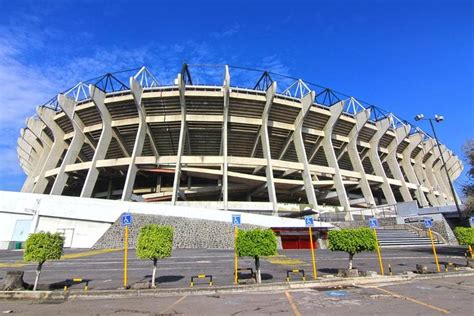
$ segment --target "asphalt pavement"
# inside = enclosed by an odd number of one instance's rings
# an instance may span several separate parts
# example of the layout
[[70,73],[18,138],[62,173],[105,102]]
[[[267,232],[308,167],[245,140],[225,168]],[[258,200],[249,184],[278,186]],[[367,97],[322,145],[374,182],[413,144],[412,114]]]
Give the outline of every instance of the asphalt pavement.
[[[40,281],[40,289],[54,289],[63,290],[65,279],[80,278],[90,280],[88,289],[115,289],[123,287],[123,271],[124,267],[122,251],[114,251],[105,253],[91,252],[87,249],[65,251],[69,259],[48,262],[44,264]],[[233,273],[234,259],[232,250],[212,249],[178,249],[173,251],[172,257],[158,261],[157,280],[159,288],[166,288],[189,287],[190,277],[201,274],[213,275],[213,285],[220,286],[231,285],[233,281]],[[261,259],[263,283],[285,282],[287,270],[300,269],[304,270],[309,280],[312,276],[311,254],[309,250],[280,250],[278,256]],[[429,272],[436,272],[432,251],[430,247],[420,247],[418,248],[382,248],[382,255],[385,271],[389,274],[388,265],[392,266],[392,273],[396,274],[415,270],[416,264],[427,264]],[[22,251],[0,251],[0,283],[7,270],[21,270],[25,272],[24,280],[28,283],[34,283],[36,265],[21,263]],[[348,264],[348,255],[340,252],[332,252],[328,250],[316,250],[316,258],[318,277],[336,274],[338,269],[346,268]],[[137,259],[133,250],[129,250],[128,275],[129,285],[150,281],[152,270],[152,262]],[[444,263],[451,262],[460,265],[465,265],[464,248],[460,247],[437,246],[441,268],[444,269]],[[358,253],[354,259],[354,266],[361,271],[379,271],[379,265],[376,253]],[[254,263],[251,258],[241,258],[239,262],[239,268],[254,268]],[[207,280],[202,279],[195,283],[196,288],[209,286]],[[84,283],[72,285],[73,289],[83,289]],[[294,280],[298,280],[300,276],[291,274]]]
[[294,290],[266,292],[213,295],[184,295],[164,297],[147,297],[96,299],[83,299],[52,301],[0,301],[0,312],[25,315],[240,315],[329,315],[333,316],[342,315],[471,315],[474,295],[474,277],[450,277],[420,280],[389,285],[383,284],[377,286]]

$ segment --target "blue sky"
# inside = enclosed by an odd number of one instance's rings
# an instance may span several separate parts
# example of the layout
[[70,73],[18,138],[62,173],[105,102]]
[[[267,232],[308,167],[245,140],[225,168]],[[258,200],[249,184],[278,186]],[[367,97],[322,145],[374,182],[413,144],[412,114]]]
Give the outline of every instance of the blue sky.
[[[26,117],[32,115],[36,106],[78,82],[104,73],[146,65],[165,83],[172,82],[184,61],[195,64],[226,64],[263,69],[308,80],[377,105],[407,120],[421,112],[428,116],[443,114],[447,120],[436,126],[440,139],[460,156],[463,142],[474,137],[474,69],[474,13],[473,2],[467,0],[383,1],[236,1],[21,1],[0,0],[0,190],[19,190],[25,177],[18,165],[15,148],[18,135]],[[429,132],[429,127],[426,122],[418,125]]]

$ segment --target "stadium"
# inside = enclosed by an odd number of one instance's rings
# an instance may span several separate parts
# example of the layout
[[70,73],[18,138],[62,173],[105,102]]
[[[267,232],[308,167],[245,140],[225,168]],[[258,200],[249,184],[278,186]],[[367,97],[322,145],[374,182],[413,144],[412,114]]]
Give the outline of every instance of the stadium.
[[[461,174],[463,167],[461,160],[442,144],[438,149],[435,140],[421,129],[378,107],[303,80],[268,72],[223,65],[184,65],[172,84],[163,84],[145,67],[131,71],[109,74],[80,83],[37,108],[37,114],[28,118],[17,142],[18,160],[27,177],[21,193],[44,197],[75,197],[72,203],[94,199],[123,201],[122,212],[134,204],[183,208],[184,213],[197,215],[198,210],[236,211],[282,218],[297,217],[310,208],[319,212],[353,218],[354,211],[391,209],[406,202],[418,209],[448,207],[455,203],[449,184]],[[446,175],[441,157],[445,160],[450,179]]]

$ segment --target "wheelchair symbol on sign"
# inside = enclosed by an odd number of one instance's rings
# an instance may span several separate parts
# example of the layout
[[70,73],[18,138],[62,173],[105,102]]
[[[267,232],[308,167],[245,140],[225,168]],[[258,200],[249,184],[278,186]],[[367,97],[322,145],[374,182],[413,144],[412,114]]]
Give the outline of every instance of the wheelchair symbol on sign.
[[233,215],[232,216],[232,226],[240,226],[241,224],[241,215],[239,214],[235,214]]
[[305,223],[306,227],[309,227],[314,226],[314,221],[312,216],[305,216]]
[[130,214],[123,214],[121,218],[121,225],[124,226],[130,226],[132,223],[132,215]]

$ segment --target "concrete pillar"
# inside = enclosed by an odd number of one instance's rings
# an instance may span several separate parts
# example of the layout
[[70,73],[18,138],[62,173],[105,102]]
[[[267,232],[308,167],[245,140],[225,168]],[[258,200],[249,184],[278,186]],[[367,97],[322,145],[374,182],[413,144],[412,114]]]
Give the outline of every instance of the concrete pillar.
[[74,131],[73,137],[65,156],[62,162],[50,193],[52,195],[61,195],[69,177],[65,170],[67,166],[76,162],[85,140],[85,136],[83,132],[84,128],[84,125],[78,116],[74,114],[76,104],[75,100],[63,94],[58,94],[58,102],[65,114],[71,121]]
[[125,201],[129,200],[132,194],[138,168],[136,164],[136,158],[141,155],[143,148],[147,131],[146,115],[143,108],[142,101],[143,89],[135,78],[131,77],[130,80],[130,87],[134,100],[135,105],[137,108],[139,120],[139,123],[131,158],[121,199]]
[[404,150],[402,153],[403,157],[401,164],[406,175],[410,183],[417,185],[417,189],[415,192],[415,196],[419,204],[423,207],[428,206],[428,202],[423,192],[420,188],[421,184],[417,177],[413,166],[411,162],[411,156],[414,149],[418,147],[418,145],[422,142],[424,135],[421,133],[415,133],[409,136],[410,143]]
[[423,144],[426,153],[432,153],[429,157],[425,162],[425,171],[430,184],[434,191],[438,191],[438,196],[436,196],[437,204],[436,206],[441,206],[446,205],[446,201],[444,195],[440,186],[433,172],[433,167],[434,163],[438,157],[436,153],[438,149],[435,149],[436,142],[431,138],[430,141]]
[[294,126],[295,130],[293,134],[293,139],[298,161],[303,164],[303,170],[302,174],[306,196],[307,196],[308,203],[315,207],[318,205],[315,193],[312,176],[309,166],[302,134],[302,130],[304,119],[311,107],[313,103],[315,97],[315,93],[316,92],[312,91],[302,98],[301,101],[302,108],[295,120]]
[[[36,162],[38,158],[36,153],[31,146],[26,150],[19,146],[17,146],[17,158],[22,160],[23,164],[24,165],[30,167],[31,170],[31,166]],[[29,145],[26,144],[25,147],[28,148]]]
[[401,171],[397,157],[397,151],[398,147],[409,133],[410,131],[410,126],[404,125],[394,130],[396,136],[388,146],[388,155],[386,156],[386,160],[394,178],[395,179],[401,181],[401,187],[399,188],[402,198],[404,202],[408,202],[413,200],[410,192],[408,188],[404,177]]
[[33,192],[33,188],[35,183],[35,179],[40,173],[43,166],[45,162],[48,157],[52,144],[52,142],[48,136],[43,132],[44,124],[41,120],[37,119],[29,118],[26,121],[27,128],[20,131],[20,136],[24,143],[23,147],[24,146],[28,145],[33,147],[39,153],[39,157],[31,171],[28,177],[25,181],[22,187],[21,192]]
[[272,160],[270,148],[270,142],[268,132],[268,122],[270,109],[275,95],[277,85],[274,81],[271,86],[267,89],[266,94],[266,101],[264,110],[262,116],[262,125],[260,130],[260,134],[259,138],[261,138],[263,155],[267,163],[266,167],[267,187],[269,198],[269,200],[272,204],[273,210],[273,214],[277,216],[278,210],[278,206],[274,181],[272,165]]
[[376,175],[383,178],[384,182],[382,184],[382,190],[384,194],[387,204],[395,204],[397,203],[392,190],[389,183],[382,164],[380,157],[378,153],[379,145],[381,139],[385,134],[388,130],[391,124],[391,116],[376,122],[377,131],[370,141],[369,158],[372,166]]
[[432,206],[438,206],[439,204],[437,197],[434,194],[433,186],[431,183],[423,166],[424,166],[423,159],[429,152],[432,148],[434,142],[435,141],[431,139],[426,142],[421,143],[422,150],[415,156],[414,161],[415,159],[415,164],[413,165],[415,173],[421,185],[425,187],[429,190],[426,194],[428,200]]
[[99,171],[96,165],[98,161],[104,159],[107,153],[113,134],[111,123],[112,119],[105,105],[105,100],[106,94],[95,86],[93,85],[89,85],[89,90],[92,101],[98,110],[100,114],[102,122],[102,129],[100,137],[84,183],[84,185],[81,191],[81,197],[91,197],[97,180],[99,175]]
[[174,181],[173,185],[172,200],[172,205],[176,205],[176,201],[177,199],[180,182],[181,170],[181,159],[184,152],[185,138],[187,126],[186,121],[186,112],[185,91],[186,87],[185,86],[184,78],[182,78],[182,74],[180,73],[177,78],[181,111],[181,122],[179,140],[178,149],[176,159],[176,163]]
[[335,172],[333,178],[334,184],[340,205],[343,207],[345,212],[350,212],[350,205],[349,201],[343,181],[338,163],[337,158],[332,142],[332,136],[333,128],[340,116],[344,108],[344,102],[342,101],[332,105],[329,109],[331,115],[325,125],[323,130],[325,135],[322,141],[322,144],[329,167],[334,168]]
[[357,147],[358,136],[363,127],[366,123],[370,117],[370,108],[360,112],[355,115],[356,124],[353,127],[348,135],[349,141],[347,148],[350,160],[354,170],[359,173],[361,177],[359,181],[359,184],[365,200],[368,206],[375,206],[375,201],[368,181],[366,175]]
[[[449,181],[446,175],[446,171],[444,169],[443,163],[440,155],[437,156],[440,157],[433,167],[433,172],[442,188],[444,194],[448,203],[453,202],[454,204],[454,198],[453,198],[450,186]],[[451,153],[444,145],[440,145],[443,157],[446,163],[446,168],[450,169],[450,163]]]
[[64,141],[64,132],[57,124],[54,120],[54,118],[57,113],[53,110],[49,108],[41,106],[37,108],[37,113],[39,117],[48,128],[52,131],[54,140],[49,153],[48,157],[45,162],[39,174],[38,175],[38,179],[33,189],[33,193],[37,193],[44,194],[48,184],[48,180],[45,176],[45,172],[56,167],[58,163],[61,158],[64,151],[67,147],[66,143]]

